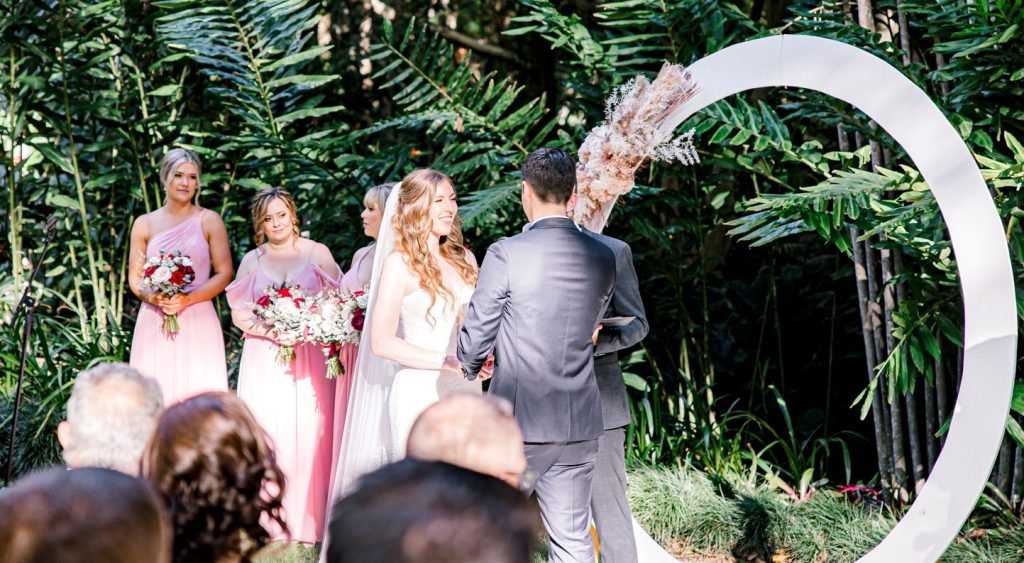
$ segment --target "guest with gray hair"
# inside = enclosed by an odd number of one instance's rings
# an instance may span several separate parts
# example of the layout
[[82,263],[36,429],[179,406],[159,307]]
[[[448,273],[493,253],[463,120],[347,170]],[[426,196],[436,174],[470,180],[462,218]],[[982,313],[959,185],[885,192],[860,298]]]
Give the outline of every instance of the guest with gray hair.
[[163,407],[162,391],[156,381],[143,375],[129,365],[122,363],[102,363],[78,375],[67,405],[67,419],[59,424],[57,431],[65,462],[70,468],[91,467],[105,467],[133,475],[138,474],[140,457],[153,431]]

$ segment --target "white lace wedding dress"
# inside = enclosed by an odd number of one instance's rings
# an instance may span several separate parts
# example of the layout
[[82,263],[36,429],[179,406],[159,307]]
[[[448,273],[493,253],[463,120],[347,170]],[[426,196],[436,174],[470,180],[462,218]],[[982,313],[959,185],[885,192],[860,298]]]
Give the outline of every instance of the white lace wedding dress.
[[[388,403],[388,413],[391,425],[392,451],[396,460],[404,457],[408,435],[415,420],[425,409],[442,398],[457,392],[482,393],[480,381],[469,381],[452,372],[403,368],[395,374]],[[457,307],[447,305],[440,295],[430,309],[431,295],[421,288],[403,298],[401,306],[401,325],[404,332],[404,340],[419,347],[440,353],[453,353],[458,329],[457,323],[462,306],[469,302],[474,289],[468,285],[456,294]]]

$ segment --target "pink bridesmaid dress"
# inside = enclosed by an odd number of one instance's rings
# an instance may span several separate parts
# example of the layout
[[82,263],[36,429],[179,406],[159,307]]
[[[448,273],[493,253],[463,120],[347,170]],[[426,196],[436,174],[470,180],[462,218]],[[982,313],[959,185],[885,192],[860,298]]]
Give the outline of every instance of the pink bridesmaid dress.
[[[340,354],[340,359],[344,372],[336,381],[334,412],[333,441],[331,475],[336,475],[339,460],[339,456],[349,397],[352,385],[352,378],[356,363],[358,345],[349,344],[342,347]],[[375,247],[371,245],[357,251],[354,257],[350,270],[343,274],[340,284],[340,290],[347,292],[352,292],[367,288],[360,284],[359,275],[360,268],[365,260],[373,260]],[[333,501],[334,497],[333,486],[335,482],[332,478],[329,500]]]
[[[180,328],[176,335],[163,332],[164,315],[158,307],[147,303],[141,305],[135,326],[129,363],[143,374],[157,379],[163,392],[165,407],[206,391],[224,391],[228,390],[223,334],[219,318],[211,301],[203,301],[189,306],[177,314]],[[160,251],[179,251],[192,260],[196,278],[186,291],[203,284],[210,278],[211,260],[208,242],[202,230],[202,216],[207,210],[199,210],[183,222],[152,237],[148,242],[146,252],[147,257],[159,255]]]
[[[247,403],[257,420],[273,441],[278,463],[285,476],[284,518],[289,528],[290,536],[272,526],[270,531],[274,540],[287,539],[308,543],[322,541],[329,488],[332,480],[331,457],[335,382],[326,378],[326,359],[319,347],[309,344],[295,344],[295,359],[285,367],[276,361],[278,345],[268,338],[246,333],[241,360],[237,394]],[[267,287],[281,282],[268,276],[260,266],[249,274],[232,282],[227,288],[227,298],[232,309],[251,311],[253,303],[264,294]],[[307,294],[314,294],[327,287],[336,287],[338,282],[310,261],[288,284],[300,286]]]

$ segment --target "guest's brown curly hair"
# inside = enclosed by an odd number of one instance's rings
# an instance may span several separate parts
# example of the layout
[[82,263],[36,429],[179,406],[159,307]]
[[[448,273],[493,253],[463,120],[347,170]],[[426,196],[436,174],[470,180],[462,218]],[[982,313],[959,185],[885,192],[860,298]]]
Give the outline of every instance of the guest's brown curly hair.
[[242,400],[229,393],[210,391],[169,407],[161,416],[142,460],[142,474],[156,486],[168,509],[173,527],[174,561],[216,561],[227,556],[239,556],[245,563],[272,539],[270,534],[259,522],[264,513],[287,533],[287,527],[281,515],[285,481],[268,438]]

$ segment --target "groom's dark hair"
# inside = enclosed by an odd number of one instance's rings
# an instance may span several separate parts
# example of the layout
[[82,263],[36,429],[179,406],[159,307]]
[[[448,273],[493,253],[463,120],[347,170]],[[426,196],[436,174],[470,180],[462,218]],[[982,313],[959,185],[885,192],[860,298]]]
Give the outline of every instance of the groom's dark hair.
[[367,563],[381,561],[392,563],[470,563],[531,563],[538,538],[538,516],[534,506],[525,495],[496,478],[444,463],[419,461],[407,458],[363,476],[357,483],[357,488],[333,506],[326,549],[328,563]]
[[531,152],[526,158],[521,167],[522,180],[528,183],[535,194],[546,203],[567,203],[574,192],[576,184],[576,168],[572,159],[562,150],[551,147],[542,147]]

